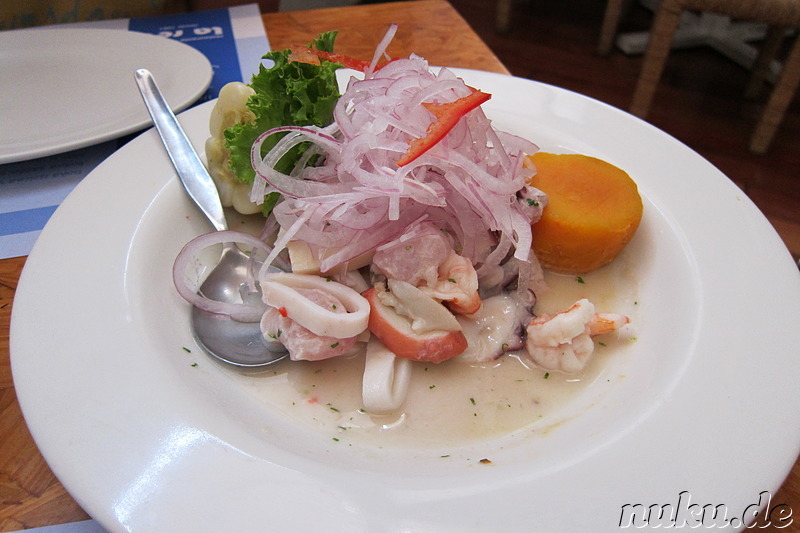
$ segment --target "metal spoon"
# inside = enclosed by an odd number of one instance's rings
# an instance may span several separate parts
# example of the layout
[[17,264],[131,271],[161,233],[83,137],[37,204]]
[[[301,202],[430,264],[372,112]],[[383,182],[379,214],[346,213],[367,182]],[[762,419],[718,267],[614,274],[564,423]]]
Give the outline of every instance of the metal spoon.
[[[141,95],[180,179],[188,194],[206,216],[217,231],[229,229],[216,186],[161,93],[152,74],[147,69],[137,69],[134,75]],[[259,322],[239,322],[224,315],[216,314],[193,307],[192,312],[192,321],[195,337],[209,354],[224,362],[241,367],[253,368],[268,365],[282,359],[287,355],[285,351],[273,351],[265,344]],[[225,243],[219,262],[200,287],[198,292],[212,299],[228,302],[242,303],[242,287],[247,281],[250,258],[233,243]]]

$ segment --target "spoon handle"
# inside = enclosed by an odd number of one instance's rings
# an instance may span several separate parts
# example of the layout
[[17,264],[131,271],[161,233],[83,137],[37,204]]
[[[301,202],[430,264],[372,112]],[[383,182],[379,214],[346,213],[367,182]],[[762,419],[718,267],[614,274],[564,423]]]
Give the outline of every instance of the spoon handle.
[[228,229],[227,223],[216,186],[185,133],[162,95],[152,74],[146,69],[138,69],[133,73],[144,102],[181,181],[188,194],[210,221],[216,230],[222,231]]

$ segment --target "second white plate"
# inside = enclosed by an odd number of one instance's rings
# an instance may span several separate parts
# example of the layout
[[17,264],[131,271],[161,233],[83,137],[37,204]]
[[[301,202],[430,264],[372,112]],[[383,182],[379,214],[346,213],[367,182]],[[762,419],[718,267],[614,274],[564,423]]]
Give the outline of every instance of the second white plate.
[[199,98],[209,86],[213,72],[209,61],[202,53],[187,45],[159,36],[121,30],[89,29],[37,29],[0,32],[0,109],[4,110],[0,128],[0,164],[47,156],[91,145],[137,131],[151,123],[132,78],[136,68],[147,68],[154,73],[167,100],[176,111],[184,109]]

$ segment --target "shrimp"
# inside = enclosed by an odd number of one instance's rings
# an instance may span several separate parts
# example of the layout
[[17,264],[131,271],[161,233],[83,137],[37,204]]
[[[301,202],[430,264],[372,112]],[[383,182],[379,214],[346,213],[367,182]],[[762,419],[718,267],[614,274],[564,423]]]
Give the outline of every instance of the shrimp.
[[478,277],[473,265],[469,259],[452,252],[439,266],[438,271],[439,276],[437,282],[432,286],[419,286],[420,290],[436,299],[444,302],[453,313],[467,315],[477,312],[481,307],[481,299],[478,293]]
[[481,308],[481,301],[478,291],[478,276],[470,260],[457,254],[453,249],[450,240],[432,223],[422,223],[417,236],[383,247],[376,252],[372,261],[373,269],[387,278],[402,281],[417,287],[431,297],[446,304],[450,311],[456,314],[473,314]]
[[594,351],[594,344],[592,337],[617,330],[631,321],[629,317],[614,313],[595,313],[594,305],[586,299],[581,299],[565,311],[552,316],[546,315],[539,315],[531,321],[527,328],[526,350],[533,361],[540,366],[548,370],[559,371],[570,374],[579,372],[585,367]]

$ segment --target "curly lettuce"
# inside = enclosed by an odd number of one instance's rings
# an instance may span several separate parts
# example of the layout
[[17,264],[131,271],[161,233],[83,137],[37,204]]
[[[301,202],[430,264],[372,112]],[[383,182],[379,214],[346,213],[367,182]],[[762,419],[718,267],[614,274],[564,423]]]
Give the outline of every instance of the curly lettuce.
[[[275,127],[290,125],[304,126],[313,125],[323,127],[333,122],[333,109],[340,95],[335,72],[342,65],[322,60],[319,65],[290,60],[290,50],[268,52],[263,58],[273,60],[274,64],[270,69],[261,64],[258,73],[253,76],[250,85],[256,93],[248,99],[247,108],[255,115],[255,120],[244,124],[236,124],[224,132],[226,146],[230,152],[230,167],[241,182],[252,184],[255,177],[250,158],[251,147],[256,138],[264,132]],[[275,169],[287,173],[292,169],[306,147],[300,144],[293,152],[282,158]],[[326,52],[332,52],[337,32],[328,32],[322,34],[309,45]],[[264,154],[276,144],[280,137],[276,134],[266,141],[261,149]],[[279,198],[267,198],[265,210],[270,209]]]

